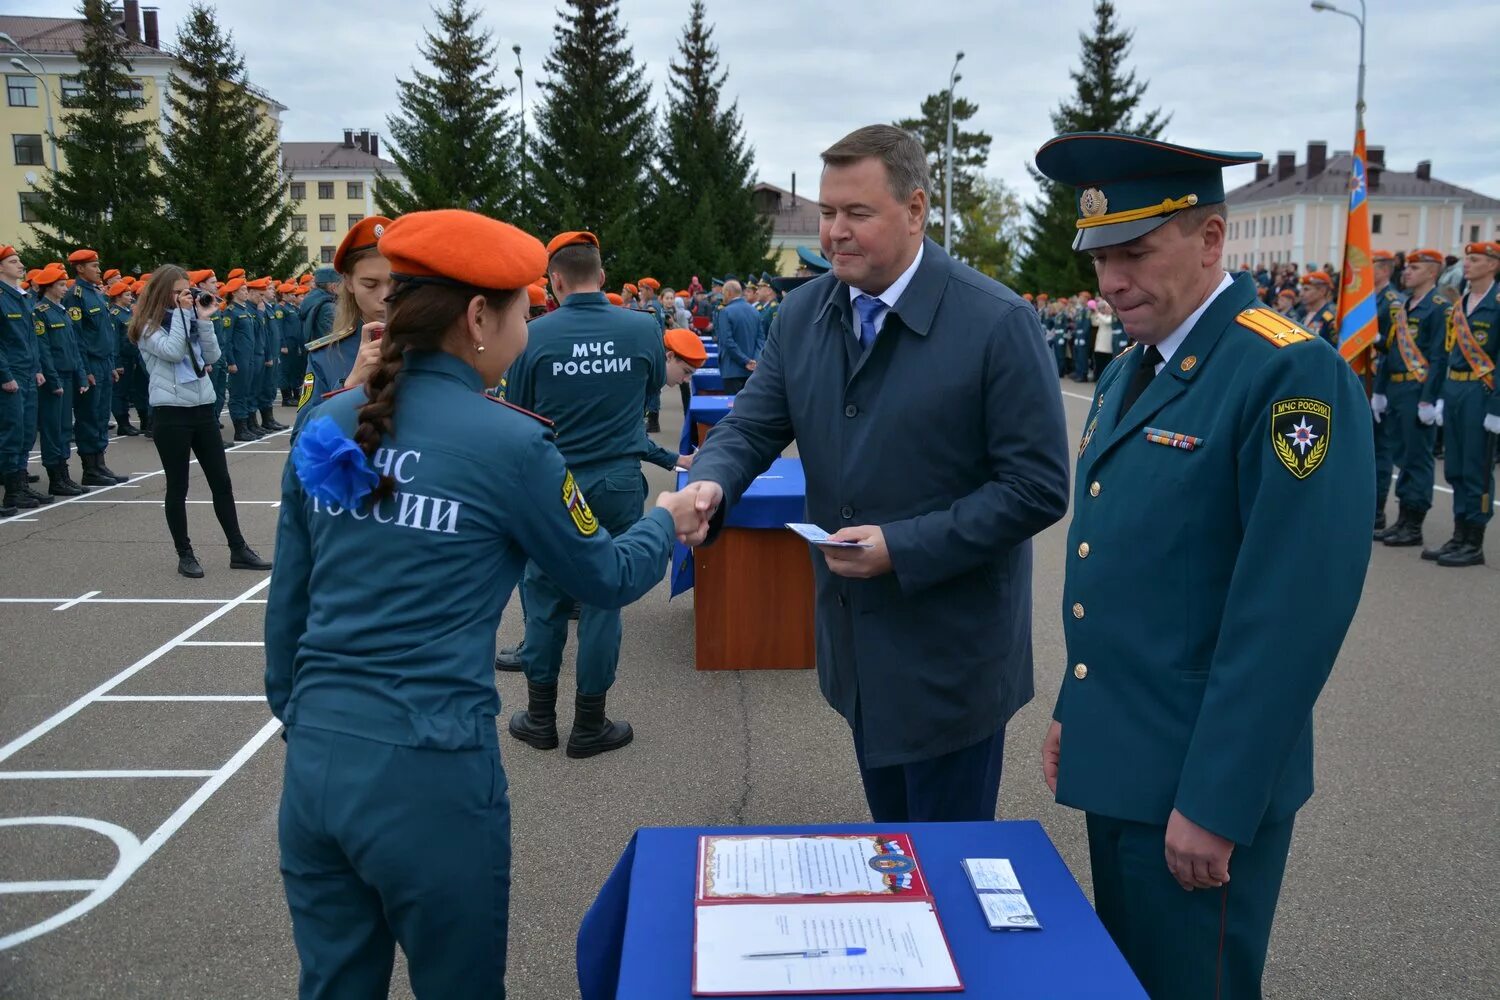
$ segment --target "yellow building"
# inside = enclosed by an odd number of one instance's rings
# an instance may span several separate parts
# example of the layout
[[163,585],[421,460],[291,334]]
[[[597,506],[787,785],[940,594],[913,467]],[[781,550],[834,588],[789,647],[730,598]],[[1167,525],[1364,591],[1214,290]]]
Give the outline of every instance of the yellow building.
[[345,129],[342,142],[282,142],[282,161],[287,193],[293,211],[292,230],[306,243],[309,263],[331,264],[337,247],[348,230],[359,221],[378,212],[373,198],[377,172],[393,180],[402,179],[397,164],[379,157],[379,137],[366,130]]
[[[2,15],[0,19],[0,68],[6,84],[5,100],[0,103],[0,137],[8,147],[0,150],[0,243],[32,243],[28,227],[34,220],[29,204],[40,198],[39,188],[50,171],[57,168],[63,157],[48,135],[63,128],[63,98],[72,92],[80,65],[74,53],[84,40],[85,24],[82,19]],[[141,8],[138,0],[127,0],[116,12],[119,30],[129,38],[126,54],[131,63],[133,92],[146,102],[139,114],[166,128],[174,56],[161,48],[157,10]],[[280,135],[280,115],[286,108],[252,86],[263,112]]]
[[[1295,152],[1280,152],[1276,161],[1257,164],[1255,180],[1227,193],[1228,229],[1225,251],[1228,268],[1284,264],[1341,267],[1352,155],[1344,150],[1329,155],[1327,142],[1309,142],[1305,163],[1297,164]],[[1430,247],[1448,255],[1460,255],[1466,242],[1500,239],[1500,200],[1433,178],[1431,161],[1419,161],[1411,172],[1388,169],[1383,146],[1369,146],[1367,176],[1373,249],[1395,252]]]

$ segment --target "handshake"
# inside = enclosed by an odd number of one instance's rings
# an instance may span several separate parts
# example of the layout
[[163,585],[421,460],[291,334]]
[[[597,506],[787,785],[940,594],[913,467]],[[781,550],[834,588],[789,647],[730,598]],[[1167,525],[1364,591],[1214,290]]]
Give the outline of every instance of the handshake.
[[689,546],[696,546],[703,543],[707,536],[711,519],[722,502],[724,492],[718,483],[704,481],[689,484],[679,491],[661,493],[657,499],[656,506],[667,511],[673,518],[677,541]]

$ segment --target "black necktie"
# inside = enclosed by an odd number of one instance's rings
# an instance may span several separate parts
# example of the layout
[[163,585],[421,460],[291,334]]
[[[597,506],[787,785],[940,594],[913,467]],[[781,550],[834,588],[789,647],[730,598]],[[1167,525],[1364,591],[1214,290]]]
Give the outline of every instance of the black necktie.
[[1120,412],[1122,419],[1125,415],[1155,377],[1157,367],[1164,359],[1155,345],[1147,347],[1141,359],[1139,367],[1126,391]]

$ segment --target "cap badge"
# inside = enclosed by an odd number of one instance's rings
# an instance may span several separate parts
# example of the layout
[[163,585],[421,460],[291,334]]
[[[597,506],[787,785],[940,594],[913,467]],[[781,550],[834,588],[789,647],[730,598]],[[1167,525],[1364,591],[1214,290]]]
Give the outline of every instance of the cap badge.
[[1195,366],[1197,362],[1197,357],[1191,355],[1182,360],[1180,367],[1181,371],[1185,373],[1190,372]]
[[373,226],[373,235],[378,239],[382,237],[384,232],[384,228],[383,224],[378,223]]
[[1087,188],[1080,194],[1080,211],[1083,218],[1094,218],[1105,214],[1108,210],[1107,198],[1101,190],[1096,188]]

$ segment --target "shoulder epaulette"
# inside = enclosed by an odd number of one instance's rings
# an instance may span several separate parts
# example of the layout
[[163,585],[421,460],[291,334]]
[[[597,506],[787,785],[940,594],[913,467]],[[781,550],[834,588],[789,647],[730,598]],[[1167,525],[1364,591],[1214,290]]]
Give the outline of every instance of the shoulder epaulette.
[[539,422],[549,429],[555,427],[554,422],[545,417],[509,402],[484,393],[486,399],[531,418]]
[[340,341],[353,333],[353,329],[337,333],[331,333],[322,337],[314,339],[305,345],[305,350],[310,352]]
[[46,311],[50,306],[50,300],[43,299],[38,301],[34,307],[34,311]]
[[1316,339],[1314,335],[1279,313],[1265,307],[1254,307],[1241,311],[1236,317],[1236,322],[1255,333],[1279,348],[1303,341]]

